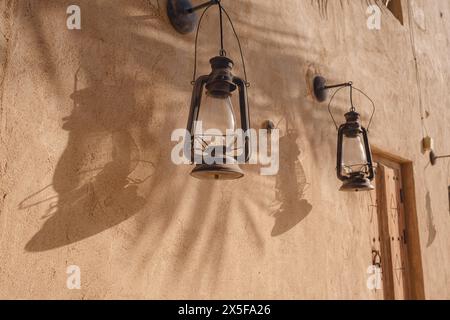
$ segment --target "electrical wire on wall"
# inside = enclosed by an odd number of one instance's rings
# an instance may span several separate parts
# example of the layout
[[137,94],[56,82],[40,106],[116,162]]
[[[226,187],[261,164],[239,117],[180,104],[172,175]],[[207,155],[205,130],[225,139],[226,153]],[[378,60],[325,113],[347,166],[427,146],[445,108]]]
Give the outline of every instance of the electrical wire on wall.
[[407,2],[409,29],[410,39],[414,61],[415,66],[416,76],[417,87],[419,99],[420,114],[422,130],[422,137],[424,138],[429,135],[425,120],[427,119],[430,113],[429,111],[425,110],[423,103],[422,90],[420,75],[419,65],[417,56],[416,45],[414,30],[413,19],[413,10],[411,4]]

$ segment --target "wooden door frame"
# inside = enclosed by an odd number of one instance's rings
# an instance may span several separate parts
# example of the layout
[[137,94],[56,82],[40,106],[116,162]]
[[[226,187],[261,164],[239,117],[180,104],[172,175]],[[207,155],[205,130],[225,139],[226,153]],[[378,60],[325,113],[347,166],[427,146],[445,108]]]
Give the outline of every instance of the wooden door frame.
[[[407,241],[407,260],[406,265],[408,269],[408,299],[422,300],[425,299],[423,272],[419,230],[417,214],[415,188],[414,173],[413,162],[399,157],[383,151],[376,147],[372,146],[374,162],[379,162],[391,168],[399,168],[401,175],[401,182],[403,189],[403,200],[405,223]],[[392,299],[391,294],[385,294],[386,299]],[[392,271],[391,265],[387,274]],[[392,288],[386,288],[390,293]],[[377,189],[377,197],[380,195]],[[384,246],[383,244],[382,251]]]
[[[377,203],[378,229],[379,236],[381,240],[380,247],[382,262],[383,284],[383,294],[385,300],[391,300],[395,299],[394,291],[395,293],[393,282],[393,268],[391,256],[391,250],[390,246],[388,220],[382,207],[387,206],[386,192],[383,187],[386,183],[384,171],[384,167],[380,166],[376,166],[376,193]],[[378,158],[374,155],[374,163],[379,163]]]

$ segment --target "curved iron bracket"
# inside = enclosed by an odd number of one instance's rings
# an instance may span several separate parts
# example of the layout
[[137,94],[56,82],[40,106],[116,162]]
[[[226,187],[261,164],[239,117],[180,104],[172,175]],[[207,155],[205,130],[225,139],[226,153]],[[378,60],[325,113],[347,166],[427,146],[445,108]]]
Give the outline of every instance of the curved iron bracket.
[[316,98],[319,102],[324,102],[328,97],[328,92],[327,92],[329,89],[347,87],[352,86],[352,82],[349,82],[335,85],[327,86],[326,84],[326,80],[324,77],[320,76],[316,76],[313,81],[313,86],[314,94]]
[[195,12],[201,9],[215,4],[219,4],[221,0],[211,0],[197,6],[192,6],[191,0],[167,0],[167,14],[170,21],[172,25],[176,31],[182,34],[186,34],[190,33],[194,31],[197,24],[198,20],[197,14]]
[[431,151],[430,154],[430,162],[433,166],[436,165],[438,159],[446,158],[450,158],[450,155],[441,156],[437,156],[434,151]]

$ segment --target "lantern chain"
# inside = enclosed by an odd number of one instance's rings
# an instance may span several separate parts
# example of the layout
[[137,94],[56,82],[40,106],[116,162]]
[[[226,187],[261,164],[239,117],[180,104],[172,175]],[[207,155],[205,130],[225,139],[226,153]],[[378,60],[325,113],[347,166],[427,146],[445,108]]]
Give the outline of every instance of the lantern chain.
[[349,82],[350,94],[350,104],[351,106],[350,111],[354,111],[352,112],[356,111],[356,110],[353,104],[353,87],[352,82]]
[[226,52],[224,49],[224,44],[223,27],[223,9],[221,4],[219,1],[218,5],[219,9],[220,25],[220,43],[221,47],[220,52],[220,56],[226,56]]

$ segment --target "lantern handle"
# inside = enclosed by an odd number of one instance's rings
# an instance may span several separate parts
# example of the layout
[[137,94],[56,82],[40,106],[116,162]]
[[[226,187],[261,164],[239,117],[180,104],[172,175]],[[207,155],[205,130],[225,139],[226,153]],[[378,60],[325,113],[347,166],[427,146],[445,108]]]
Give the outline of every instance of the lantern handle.
[[[374,101],[365,93],[361,90],[357,88],[352,86],[351,88],[355,90],[356,90],[362,94],[371,102],[372,106],[372,113],[368,123],[367,130],[368,133],[369,131],[369,129],[372,123],[373,118],[376,111],[376,109]],[[353,108],[353,105],[352,106]]]
[[198,40],[199,32],[201,24],[203,18],[206,13],[212,6],[217,4],[219,8],[220,26],[220,39],[221,43],[220,56],[226,56],[226,51],[224,50],[223,39],[223,28],[222,13],[225,14],[230,24],[237,42],[239,49],[243,68],[245,85],[247,88],[250,87],[250,83],[248,82],[245,61],[242,48],[241,43],[231,18],[226,10],[219,1],[214,1],[208,5],[202,13],[199,20],[196,33],[195,40],[194,65],[193,77],[190,85],[194,85],[196,81],[197,69]]
[[353,82],[350,81],[350,82],[342,84],[330,86],[326,86],[321,89],[324,90],[334,88],[338,88],[333,94],[328,104],[328,111],[331,117],[336,128],[337,131],[339,128],[333,115],[331,111],[331,104],[334,98],[339,91],[347,87],[351,88],[350,89],[350,97],[351,111],[355,111],[356,109],[353,104],[353,90],[355,90],[361,93],[362,94],[371,102],[372,106],[372,113],[370,119],[368,123],[367,130],[369,133],[369,129],[372,123],[373,118],[376,110],[375,104],[374,102],[368,95],[358,88],[353,86]]
[[225,14],[229,22],[232,29],[238,45],[240,53],[242,65],[243,67],[244,77],[245,85],[247,88],[250,87],[250,83],[248,81],[246,69],[245,61],[241,44],[239,36],[238,36],[235,28],[231,18],[230,17],[228,13],[225,9],[220,3],[219,5],[221,9]]
[[334,124],[336,128],[336,130],[339,130],[339,127],[332,113],[331,108],[331,104],[334,98],[339,91],[345,88],[345,86],[343,86],[341,87],[335,91],[331,97],[331,98],[328,104],[328,111]]
[[194,59],[194,63],[193,80],[191,81],[191,85],[195,85],[196,81],[197,65],[197,56],[198,40],[199,32],[202,20],[206,13],[213,5],[214,4],[209,4],[204,10],[201,15],[198,23],[196,32],[195,41]]

